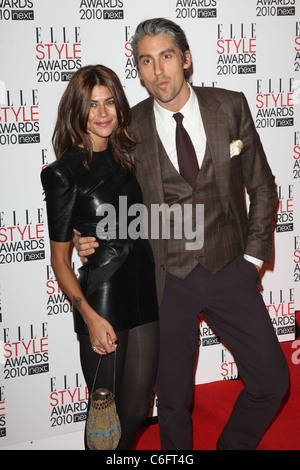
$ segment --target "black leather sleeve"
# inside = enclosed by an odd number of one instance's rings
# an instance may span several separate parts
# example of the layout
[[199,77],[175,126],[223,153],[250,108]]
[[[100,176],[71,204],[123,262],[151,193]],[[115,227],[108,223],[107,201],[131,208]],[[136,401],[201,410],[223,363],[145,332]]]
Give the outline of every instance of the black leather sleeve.
[[58,242],[66,242],[71,240],[74,226],[74,216],[76,207],[77,191],[77,186],[76,181],[71,171],[65,166],[55,162],[44,169],[41,174],[41,179],[44,190],[47,210],[48,226],[49,236],[50,240]]

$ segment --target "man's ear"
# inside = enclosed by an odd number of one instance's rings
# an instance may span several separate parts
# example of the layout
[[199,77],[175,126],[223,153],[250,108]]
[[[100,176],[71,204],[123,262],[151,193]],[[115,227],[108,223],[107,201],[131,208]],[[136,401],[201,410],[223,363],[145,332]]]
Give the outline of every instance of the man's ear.
[[189,69],[191,67],[192,63],[192,59],[191,54],[189,50],[187,50],[184,54],[184,59],[183,68],[185,69]]
[[138,77],[140,80],[141,85],[144,87],[145,87],[143,79],[141,74],[140,74],[138,66],[136,66],[136,70],[137,70]]
[[139,71],[139,69],[138,65],[135,65],[139,79],[142,80],[142,77]]

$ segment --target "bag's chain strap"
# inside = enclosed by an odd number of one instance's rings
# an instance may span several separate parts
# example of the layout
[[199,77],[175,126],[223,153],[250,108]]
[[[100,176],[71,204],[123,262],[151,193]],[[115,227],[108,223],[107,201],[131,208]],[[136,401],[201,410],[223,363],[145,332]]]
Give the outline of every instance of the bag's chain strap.
[[[102,356],[101,354],[99,357],[99,358],[96,371],[92,388],[92,392],[93,394],[94,390],[95,385],[99,370],[101,362]],[[118,350],[115,350],[114,355],[114,369],[113,386],[113,396],[115,396],[115,391],[116,373],[116,351]]]

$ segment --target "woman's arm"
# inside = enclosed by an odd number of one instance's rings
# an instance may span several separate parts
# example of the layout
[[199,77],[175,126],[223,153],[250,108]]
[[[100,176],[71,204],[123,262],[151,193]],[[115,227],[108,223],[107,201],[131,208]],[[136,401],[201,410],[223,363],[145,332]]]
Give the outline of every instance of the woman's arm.
[[81,289],[76,276],[71,265],[71,259],[73,247],[73,242],[60,242],[50,241],[51,253],[51,264],[60,287],[81,314],[89,330],[91,345],[96,347],[99,354],[105,354],[115,351],[117,337],[110,323],[95,312],[88,303]]

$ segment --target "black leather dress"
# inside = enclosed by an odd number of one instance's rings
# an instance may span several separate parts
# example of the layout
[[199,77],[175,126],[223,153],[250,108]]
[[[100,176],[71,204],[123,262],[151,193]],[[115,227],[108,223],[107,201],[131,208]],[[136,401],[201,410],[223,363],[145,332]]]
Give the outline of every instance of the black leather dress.
[[[128,217],[123,207],[138,203],[142,205],[142,195],[140,187],[134,175],[124,182],[120,178],[115,160],[110,149],[100,152],[94,152],[92,161],[88,170],[82,163],[83,149],[70,147],[65,154],[42,171],[41,178],[46,198],[49,236],[52,241],[61,242],[71,241],[74,227],[85,236],[95,236],[100,245],[94,254],[88,257],[88,261],[79,270],[79,282],[88,302],[96,312],[111,323],[115,331],[120,331],[158,320],[158,313],[153,255],[148,240],[141,237],[134,239],[129,237],[127,228],[135,217]],[[75,331],[80,334],[88,334],[88,329],[77,309],[73,306],[73,311]]]

